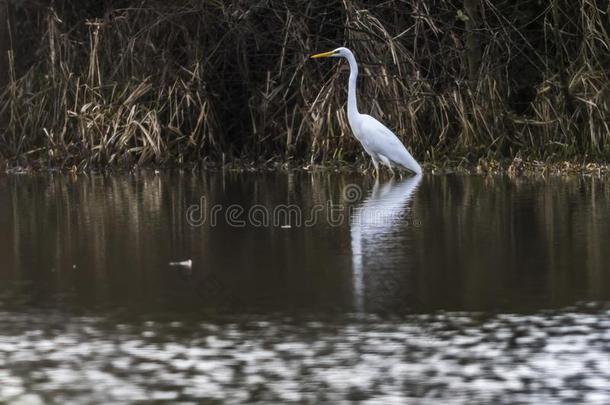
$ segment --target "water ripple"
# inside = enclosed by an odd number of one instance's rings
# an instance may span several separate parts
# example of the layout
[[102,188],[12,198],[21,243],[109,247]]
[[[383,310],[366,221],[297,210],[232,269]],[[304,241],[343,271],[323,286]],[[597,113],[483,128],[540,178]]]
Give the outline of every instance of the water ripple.
[[323,402],[403,403],[415,400],[419,403],[512,402],[564,402],[610,403],[610,353],[610,311],[604,309],[588,310],[569,308],[564,310],[526,315],[504,314],[490,316],[462,313],[438,313],[391,320],[369,317],[339,322],[247,318],[205,323],[150,322],[115,324],[104,318],[55,316],[41,313],[0,313],[0,402],[31,403],[110,403],[136,401],[198,401],[240,403],[245,401],[318,403]]

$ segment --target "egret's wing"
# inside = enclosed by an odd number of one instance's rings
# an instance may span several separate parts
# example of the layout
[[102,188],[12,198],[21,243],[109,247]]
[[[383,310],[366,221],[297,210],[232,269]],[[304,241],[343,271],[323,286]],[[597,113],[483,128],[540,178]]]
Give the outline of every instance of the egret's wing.
[[393,132],[380,122],[374,118],[368,115],[363,115],[361,126],[361,133],[362,141],[368,151],[385,156],[393,163],[409,169],[417,173],[421,172],[421,167],[409,153],[403,144]]
[[362,122],[361,130],[367,144],[371,149],[373,151],[387,156],[388,151],[398,148],[404,148],[404,146],[393,132],[373,117],[365,115]]

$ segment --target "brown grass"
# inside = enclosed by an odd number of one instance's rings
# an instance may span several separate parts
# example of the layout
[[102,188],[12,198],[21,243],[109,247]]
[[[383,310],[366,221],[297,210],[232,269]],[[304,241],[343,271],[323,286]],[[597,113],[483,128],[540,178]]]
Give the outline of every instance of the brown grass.
[[481,0],[475,25],[477,41],[467,42],[480,46],[476,80],[471,80],[473,63],[467,53],[465,22],[469,22],[461,1],[403,1],[373,2],[341,1],[285,2],[277,0],[258,2],[185,0],[173,3],[150,1],[115,3],[114,8],[86,7],[72,9],[69,2],[56,2],[55,8],[14,6],[15,38],[22,38],[11,58],[11,79],[1,98],[0,156],[16,164],[89,167],[122,164],[162,164],[238,158],[256,160],[351,161],[363,155],[351,133],[345,114],[346,63],[310,61],[307,55],[343,45],[351,47],[360,63],[360,111],[370,113],[391,126],[420,160],[434,161],[460,156],[474,163],[479,158],[512,158],[518,152],[530,158],[596,160],[610,157],[609,17],[602,2],[593,0],[551,1],[535,6],[524,0],[517,2]]

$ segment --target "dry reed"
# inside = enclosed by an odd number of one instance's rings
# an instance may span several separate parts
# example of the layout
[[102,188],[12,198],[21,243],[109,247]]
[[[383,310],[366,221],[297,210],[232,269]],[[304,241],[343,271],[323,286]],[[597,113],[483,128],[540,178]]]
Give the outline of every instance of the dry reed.
[[608,2],[589,0],[553,0],[539,3],[481,0],[475,9],[464,10],[464,1],[314,1],[310,2],[185,0],[170,3],[154,0],[100,6],[98,2],[85,1],[78,10],[68,1],[56,1],[51,8],[14,4],[15,37],[20,39],[11,62],[11,79],[0,99],[0,157],[17,164],[90,167],[118,164],[161,164],[220,160],[224,156],[254,160],[349,161],[361,157],[361,150],[351,134],[345,112],[346,65],[308,60],[309,54],[343,45],[351,47],[361,65],[359,108],[389,124],[421,160],[434,161],[461,156],[467,160],[512,158],[516,154],[539,159],[601,159],[610,157],[610,52]]

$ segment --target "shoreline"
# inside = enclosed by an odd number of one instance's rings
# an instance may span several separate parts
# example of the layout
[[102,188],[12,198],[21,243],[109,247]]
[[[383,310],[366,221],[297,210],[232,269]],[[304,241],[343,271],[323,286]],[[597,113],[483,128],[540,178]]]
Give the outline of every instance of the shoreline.
[[[115,174],[133,173],[143,171],[152,171],[156,173],[175,170],[179,170],[195,172],[202,171],[223,171],[237,173],[249,172],[253,173],[272,172],[317,172],[358,173],[365,174],[371,171],[372,167],[369,161],[345,162],[340,161],[317,164],[294,161],[273,161],[259,162],[237,159],[229,162],[204,161],[176,164],[113,165],[98,167],[77,168],[75,165],[70,168],[57,166],[39,167],[12,165],[6,161],[2,162],[3,167],[0,171],[0,175],[27,175],[44,173],[75,174],[90,174],[94,173]],[[451,159],[441,162],[422,162],[424,174],[441,175],[459,174],[464,175],[507,175],[512,177],[529,176],[553,176],[580,175],[604,177],[610,174],[610,163],[588,162],[580,163],[568,160],[547,162],[536,160],[522,159],[517,157],[512,160],[480,159],[476,162],[471,162],[464,159]],[[382,174],[385,178],[387,169],[382,169]]]

